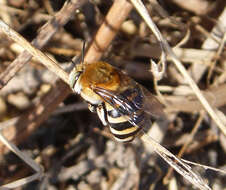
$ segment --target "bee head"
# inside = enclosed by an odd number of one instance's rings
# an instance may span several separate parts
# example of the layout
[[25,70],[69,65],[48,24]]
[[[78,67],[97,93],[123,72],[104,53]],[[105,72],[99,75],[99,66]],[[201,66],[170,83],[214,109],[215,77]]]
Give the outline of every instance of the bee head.
[[80,64],[76,65],[74,69],[70,72],[69,77],[69,84],[73,91],[74,91],[79,94],[80,94],[81,89],[81,85],[79,83],[80,77],[84,70],[83,64]]

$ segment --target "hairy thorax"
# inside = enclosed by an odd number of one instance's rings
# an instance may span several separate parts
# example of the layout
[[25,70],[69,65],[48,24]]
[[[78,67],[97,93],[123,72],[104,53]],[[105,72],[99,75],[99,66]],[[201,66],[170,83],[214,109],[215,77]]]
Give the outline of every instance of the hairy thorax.
[[82,75],[81,78],[81,82],[84,88],[92,88],[92,86],[96,86],[101,87],[105,89],[112,90],[117,90],[117,89],[119,86],[120,82],[120,78],[118,72],[115,68],[108,64],[106,64],[103,62],[96,62],[98,63],[88,64],[85,66],[85,71]]

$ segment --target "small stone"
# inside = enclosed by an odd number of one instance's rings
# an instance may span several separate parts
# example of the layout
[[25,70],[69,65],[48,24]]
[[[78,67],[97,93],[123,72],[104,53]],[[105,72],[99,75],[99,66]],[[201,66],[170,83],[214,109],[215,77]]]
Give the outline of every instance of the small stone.
[[50,91],[51,87],[51,85],[49,84],[42,84],[37,94],[39,95],[37,96],[42,96],[48,92]]
[[133,21],[131,20],[127,20],[129,21],[126,21],[122,24],[121,29],[123,32],[129,35],[133,35],[136,34],[137,30],[137,28]]
[[30,105],[30,101],[26,95],[24,93],[20,92],[15,94],[10,94],[7,99],[8,102],[17,108],[21,110],[23,110],[29,107]]
[[98,184],[101,180],[102,175],[101,174],[100,170],[96,170],[92,171],[87,177],[87,180],[89,184]]

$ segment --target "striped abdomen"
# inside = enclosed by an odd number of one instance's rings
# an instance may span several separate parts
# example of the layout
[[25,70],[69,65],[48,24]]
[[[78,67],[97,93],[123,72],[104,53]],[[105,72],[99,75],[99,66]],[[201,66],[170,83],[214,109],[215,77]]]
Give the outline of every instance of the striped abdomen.
[[143,98],[142,94],[140,92],[140,88],[137,88],[133,89],[128,89],[118,95],[123,104],[114,104],[114,107],[113,107],[106,103],[103,104],[102,107],[99,111],[97,110],[99,116],[102,121],[105,125],[108,124],[110,128],[111,133],[113,134],[116,140],[123,142],[128,142],[133,140],[141,129],[146,126],[150,126],[151,125],[151,121],[149,117],[147,117],[147,115],[142,108]]
[[116,140],[124,142],[128,142],[133,140],[136,136],[142,127],[144,124],[145,126],[145,118],[143,112],[136,113],[131,120],[131,116],[121,115],[116,109],[112,109],[107,111],[107,118],[111,133],[113,134]]

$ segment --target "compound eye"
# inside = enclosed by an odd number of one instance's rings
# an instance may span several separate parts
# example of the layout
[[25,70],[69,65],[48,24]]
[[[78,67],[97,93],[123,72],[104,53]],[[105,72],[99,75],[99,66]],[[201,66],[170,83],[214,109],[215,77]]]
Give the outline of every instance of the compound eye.
[[69,84],[72,89],[73,89],[77,81],[82,73],[81,71],[75,71],[73,70],[69,75]]
[[74,81],[75,79],[75,82],[78,80],[82,72],[80,71],[76,73],[75,77]]

